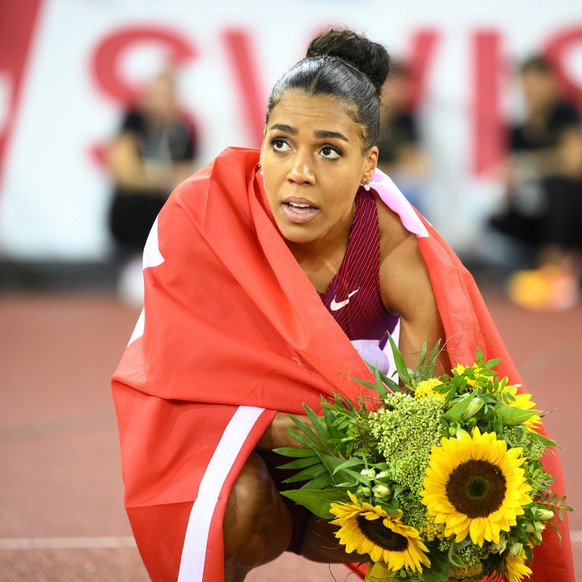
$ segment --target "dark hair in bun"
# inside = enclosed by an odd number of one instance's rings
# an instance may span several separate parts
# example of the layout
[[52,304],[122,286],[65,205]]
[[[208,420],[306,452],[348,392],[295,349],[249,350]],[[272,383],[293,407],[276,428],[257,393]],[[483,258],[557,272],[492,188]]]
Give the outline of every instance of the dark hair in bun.
[[343,100],[348,106],[348,114],[363,127],[364,151],[375,145],[379,136],[380,116],[380,99],[381,89],[390,71],[391,59],[385,47],[378,43],[371,41],[364,36],[347,29],[332,29],[320,34],[311,41],[307,50],[306,57],[293,67],[275,84],[267,106],[267,121],[272,110],[286,91],[293,89],[303,90],[309,95],[328,95]]
[[346,62],[368,77],[379,95],[390,70],[391,60],[386,49],[380,44],[372,41],[350,30],[336,30],[332,29],[321,34],[312,40],[307,50],[306,56],[310,58],[327,56],[336,57]]

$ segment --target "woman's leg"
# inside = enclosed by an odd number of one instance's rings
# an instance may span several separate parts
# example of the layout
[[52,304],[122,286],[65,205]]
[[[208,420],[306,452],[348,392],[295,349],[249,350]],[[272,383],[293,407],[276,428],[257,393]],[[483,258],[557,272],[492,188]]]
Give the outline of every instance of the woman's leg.
[[232,489],[226,508],[224,523],[225,582],[242,582],[253,568],[273,560],[287,549],[292,535],[292,525],[290,516],[282,498],[276,488],[265,463],[258,454],[254,453],[248,459]]
[[[224,534],[225,582],[242,582],[251,569],[274,559],[287,549],[291,538],[292,526],[288,511],[272,480],[264,462],[257,454],[253,453],[246,463],[233,487],[227,503],[223,526]],[[185,535],[192,509],[192,502],[128,508],[128,514],[140,553],[150,577],[154,582],[168,582],[177,580],[183,551]]]
[[[295,519],[298,528],[294,543],[290,547],[293,531],[293,522],[284,500],[277,490],[264,460],[254,452],[248,459],[234,485],[228,500],[223,521],[225,569],[224,582],[242,582],[252,569],[273,560],[288,548],[315,562],[334,563],[357,561],[357,557],[347,555],[333,534],[334,528],[325,520],[312,516],[304,521],[299,513]],[[127,509],[144,563],[152,580],[166,582],[177,579],[185,534],[193,502],[180,503]]]
[[[224,521],[225,551],[225,582],[242,582],[253,568],[273,560],[290,547],[293,530],[293,524],[289,510],[276,487],[265,462],[259,454],[253,453],[245,465],[234,486],[227,504]],[[299,527],[304,528],[302,539],[297,548],[290,548],[310,560],[325,563],[341,563],[357,561],[357,554],[348,555],[333,533],[338,529],[325,520],[313,515],[304,523],[298,520]]]
[[359,562],[359,557],[357,553],[349,554],[345,552],[345,547],[341,545],[335,535],[338,528],[337,526],[332,526],[328,521],[312,515],[306,529],[301,550],[301,555],[312,561],[326,563],[340,563]]

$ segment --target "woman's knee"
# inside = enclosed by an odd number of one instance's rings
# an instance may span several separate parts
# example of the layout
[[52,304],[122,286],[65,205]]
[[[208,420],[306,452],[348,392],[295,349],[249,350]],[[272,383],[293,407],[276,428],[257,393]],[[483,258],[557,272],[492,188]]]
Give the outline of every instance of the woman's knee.
[[259,455],[253,453],[247,461],[235,483],[228,500],[224,519],[225,564],[227,568],[247,570],[272,560],[282,553],[288,546],[292,531],[292,526],[288,511],[270,476],[266,465]]

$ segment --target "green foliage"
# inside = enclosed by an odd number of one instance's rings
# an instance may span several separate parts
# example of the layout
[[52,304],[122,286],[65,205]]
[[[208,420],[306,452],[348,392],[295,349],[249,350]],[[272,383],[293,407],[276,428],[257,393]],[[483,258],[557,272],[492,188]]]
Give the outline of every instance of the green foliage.
[[281,494],[286,497],[305,507],[315,515],[324,519],[330,519],[333,517],[329,511],[331,503],[338,502],[342,500],[344,496],[339,492],[333,489],[322,490],[318,489],[303,489],[284,491]]
[[437,547],[432,547],[430,553],[431,567],[422,571],[419,575],[419,579],[423,582],[448,582],[449,560],[447,554],[441,551]]

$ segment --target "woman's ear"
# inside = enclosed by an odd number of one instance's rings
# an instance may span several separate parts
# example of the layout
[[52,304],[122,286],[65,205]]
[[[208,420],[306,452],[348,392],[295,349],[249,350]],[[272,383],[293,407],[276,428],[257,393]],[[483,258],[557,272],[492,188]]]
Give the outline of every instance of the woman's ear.
[[372,181],[375,171],[377,167],[379,151],[377,146],[372,146],[365,155],[364,166],[364,170],[362,179],[362,183],[367,183]]

